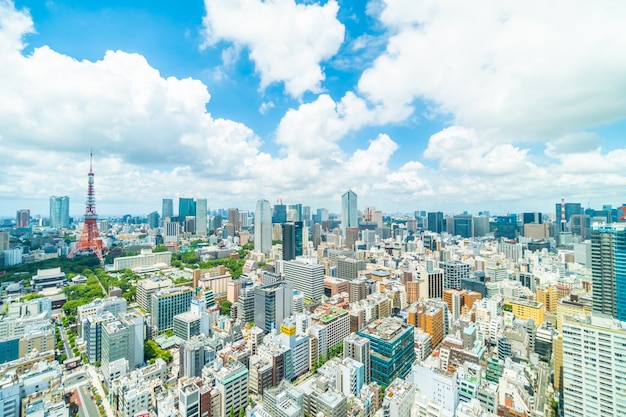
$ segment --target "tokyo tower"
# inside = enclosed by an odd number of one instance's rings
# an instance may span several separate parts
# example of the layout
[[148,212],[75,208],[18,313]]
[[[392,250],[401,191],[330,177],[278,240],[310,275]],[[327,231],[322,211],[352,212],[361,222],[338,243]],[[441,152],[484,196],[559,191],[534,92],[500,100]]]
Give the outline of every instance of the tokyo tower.
[[100,236],[97,223],[97,216],[95,206],[94,179],[94,174],[92,168],[92,152],[90,152],[90,170],[88,174],[88,188],[86,204],[86,208],[84,226],[81,235],[73,249],[68,255],[68,258],[72,258],[78,253],[89,251],[93,252],[99,259],[102,265],[104,263],[103,254],[103,250],[107,249]]

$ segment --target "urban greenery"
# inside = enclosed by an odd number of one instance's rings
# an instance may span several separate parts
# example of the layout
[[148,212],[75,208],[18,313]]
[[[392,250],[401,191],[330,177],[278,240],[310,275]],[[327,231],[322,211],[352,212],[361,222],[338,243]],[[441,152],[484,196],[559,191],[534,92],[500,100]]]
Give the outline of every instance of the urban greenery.
[[313,374],[329,360],[334,357],[339,357],[343,355],[343,341],[333,346],[328,349],[328,354],[320,356],[313,364],[312,370]]
[[160,358],[169,363],[172,359],[172,354],[168,351],[161,348],[156,342],[152,340],[147,340],[144,345],[144,360],[153,364],[156,358]]

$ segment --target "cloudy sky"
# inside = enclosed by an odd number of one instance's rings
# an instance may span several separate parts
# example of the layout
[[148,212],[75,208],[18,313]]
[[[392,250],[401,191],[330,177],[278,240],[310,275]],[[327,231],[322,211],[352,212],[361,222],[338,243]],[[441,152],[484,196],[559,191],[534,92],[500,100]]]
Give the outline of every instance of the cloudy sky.
[[49,195],[70,195],[72,215],[83,213],[90,151],[93,147],[99,214],[144,213],[160,209],[162,197],[208,198],[209,208],[234,207],[253,210],[259,198],[340,210],[340,195],[351,187],[358,194],[360,208],[370,204],[387,212],[421,210],[514,212],[536,210],[552,212],[560,198],[596,207],[626,203],[626,1],[469,1],[372,0],[368,1],[220,0],[135,0],[83,1],[0,0],[0,216],[11,216],[22,207],[47,217]]

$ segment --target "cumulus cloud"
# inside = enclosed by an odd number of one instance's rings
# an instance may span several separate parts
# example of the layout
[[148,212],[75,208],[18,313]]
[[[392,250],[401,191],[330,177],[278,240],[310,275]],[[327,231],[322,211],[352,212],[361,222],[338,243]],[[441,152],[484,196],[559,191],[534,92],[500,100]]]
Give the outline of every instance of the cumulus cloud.
[[298,4],[293,0],[235,0],[231,1],[205,0],[206,14],[204,21],[206,46],[211,46],[221,41],[227,41],[248,48],[250,58],[255,64],[256,69],[261,78],[261,89],[275,82],[284,82],[286,91],[294,97],[298,97],[307,91],[319,92],[321,83],[325,77],[320,64],[334,55],[338,50],[344,39],[344,27],[336,17],[339,7],[336,1],[330,0],[323,5],[315,4]]
[[461,1],[411,0],[386,0],[378,13],[379,18],[392,34],[386,50],[362,76],[358,85],[360,93],[373,102],[382,104],[392,113],[409,115],[417,98],[432,104],[439,113],[451,114],[456,123],[480,129],[497,129],[508,134],[508,140],[525,139],[548,140],[552,137],[620,119],[626,116],[626,55],[614,52],[626,49],[626,38],[622,24],[626,16],[626,4],[619,1],[579,2],[572,3],[568,1],[511,3],[494,0],[478,4]]

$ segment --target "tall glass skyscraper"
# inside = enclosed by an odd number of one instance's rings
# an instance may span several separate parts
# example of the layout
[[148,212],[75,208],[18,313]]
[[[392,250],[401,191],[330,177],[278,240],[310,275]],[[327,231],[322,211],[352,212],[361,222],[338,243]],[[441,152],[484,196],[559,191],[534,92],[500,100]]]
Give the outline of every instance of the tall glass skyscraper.
[[355,192],[351,190],[349,190],[342,195],[342,211],[341,228],[344,233],[346,228],[358,228],[357,196]]
[[593,225],[591,232],[591,263],[593,286],[593,310],[599,312],[610,315],[619,320],[626,321],[626,224],[620,223],[616,223],[609,225]]
[[270,204],[268,200],[259,200],[256,205],[256,209],[254,219],[254,240],[255,250],[262,253],[269,254],[272,244],[272,213]]
[[161,216],[163,220],[164,220],[169,217],[170,219],[174,216],[173,205],[173,199],[169,198],[164,198],[162,201],[162,211]]
[[196,236],[207,236],[207,199],[196,199]]
[[179,209],[178,213],[179,223],[184,226],[187,215],[188,216],[196,216],[196,206],[195,201],[191,198],[179,198]]
[[50,226],[54,228],[65,228],[69,227],[69,196],[51,196],[50,199]]

